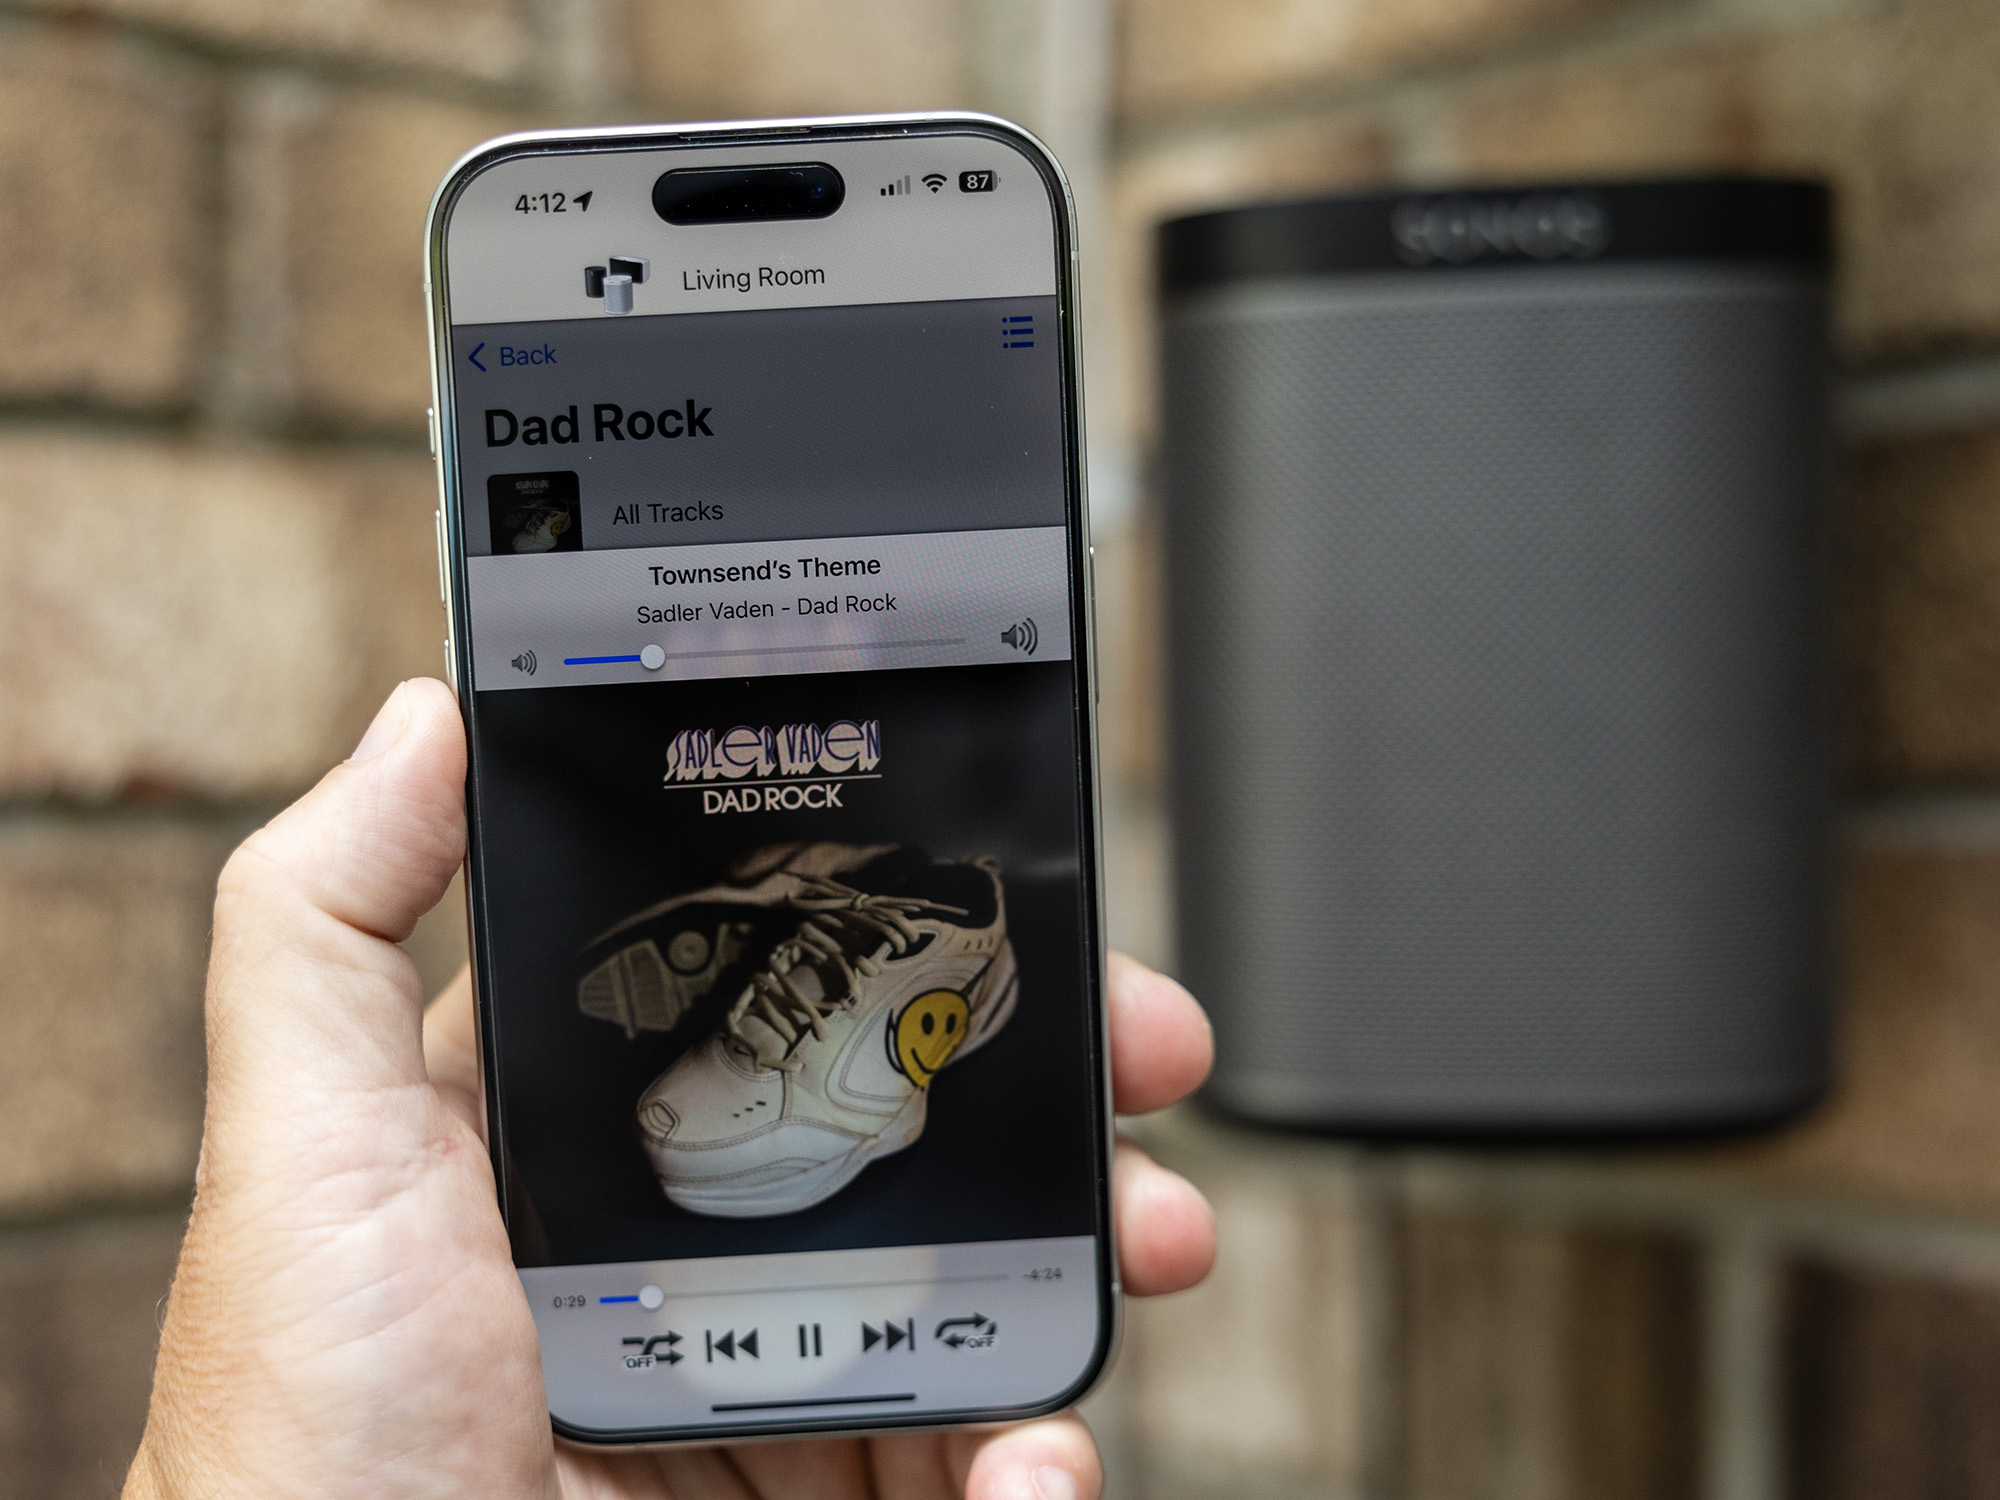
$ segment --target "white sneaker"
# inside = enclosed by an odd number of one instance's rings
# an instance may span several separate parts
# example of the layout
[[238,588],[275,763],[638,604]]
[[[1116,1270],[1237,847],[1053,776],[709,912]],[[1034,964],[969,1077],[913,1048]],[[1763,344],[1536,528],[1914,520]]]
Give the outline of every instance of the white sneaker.
[[596,938],[584,949],[576,1002],[585,1015],[621,1026],[629,1039],[644,1031],[669,1031],[679,1024],[739,960],[754,958],[789,931],[796,916],[785,903],[802,889],[802,881],[851,872],[892,851],[894,846],[821,842],[770,846],[741,859],[715,884],[670,898],[633,914]]
[[740,994],[719,1033],[675,1062],[641,1095],[636,1115],[643,1144],[669,1201],[692,1212],[725,1217],[756,1217],[801,1211],[839,1192],[871,1161],[914,1143],[924,1130],[929,1085],[939,1071],[989,1041],[1011,1017],[1019,989],[996,860],[935,863],[905,850],[851,877],[868,890],[826,879],[806,879],[789,904],[808,914]]

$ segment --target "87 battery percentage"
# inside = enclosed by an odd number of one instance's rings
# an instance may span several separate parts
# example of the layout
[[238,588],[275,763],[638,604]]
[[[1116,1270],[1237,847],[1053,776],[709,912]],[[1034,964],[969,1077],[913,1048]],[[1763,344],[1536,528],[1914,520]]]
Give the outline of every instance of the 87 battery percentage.
[[958,185],[961,192],[968,193],[991,192],[997,184],[997,172],[987,171],[964,171],[959,174]]

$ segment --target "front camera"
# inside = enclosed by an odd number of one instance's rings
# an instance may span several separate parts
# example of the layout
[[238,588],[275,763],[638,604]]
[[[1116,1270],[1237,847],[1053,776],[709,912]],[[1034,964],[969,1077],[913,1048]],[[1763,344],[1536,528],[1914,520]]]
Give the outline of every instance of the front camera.
[[652,199],[656,212],[669,223],[680,225],[823,218],[837,211],[844,199],[844,181],[836,170],[822,162],[752,167],[675,169],[664,174],[653,184]]

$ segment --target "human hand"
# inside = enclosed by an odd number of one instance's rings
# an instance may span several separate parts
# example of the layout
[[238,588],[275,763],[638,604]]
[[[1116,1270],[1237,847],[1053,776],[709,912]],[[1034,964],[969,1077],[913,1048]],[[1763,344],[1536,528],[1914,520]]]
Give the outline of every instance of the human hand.
[[[125,1486],[128,1500],[174,1497],[548,1497],[644,1500],[1094,1500],[1102,1477],[1090,1435],[1074,1416],[959,1432],[608,1453],[561,1447],[551,1440],[534,1324],[513,1266],[483,1137],[470,987],[463,973],[425,1013],[417,973],[398,943],[439,899],[463,857],[465,748],[457,705],[441,682],[414,679],[391,696],[351,759],[242,845],[220,879],[208,993],[208,1102],[196,1200],[165,1322],[147,1430]],[[1199,1007],[1172,981],[1114,954],[1109,989],[1114,1087],[1120,1112],[1156,1110],[1188,1094],[1209,1068],[1210,1036]],[[1206,1274],[1215,1245],[1212,1216],[1193,1186],[1121,1143],[1113,1192],[1125,1288],[1140,1295],[1183,1289]]]

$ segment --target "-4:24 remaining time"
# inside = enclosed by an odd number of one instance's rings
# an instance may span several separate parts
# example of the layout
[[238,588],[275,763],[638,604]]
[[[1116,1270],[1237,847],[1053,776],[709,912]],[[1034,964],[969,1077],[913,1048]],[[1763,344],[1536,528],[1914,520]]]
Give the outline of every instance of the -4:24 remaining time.
[[532,195],[524,193],[518,197],[514,207],[515,211],[523,214],[542,213],[566,213],[572,208],[579,212],[587,212],[594,190],[570,196],[560,192]]

